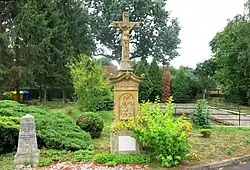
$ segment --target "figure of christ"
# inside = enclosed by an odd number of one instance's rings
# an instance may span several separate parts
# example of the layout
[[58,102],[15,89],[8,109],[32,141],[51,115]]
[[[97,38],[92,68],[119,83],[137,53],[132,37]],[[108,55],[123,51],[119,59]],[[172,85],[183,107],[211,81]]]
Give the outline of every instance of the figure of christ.
[[112,22],[112,27],[117,28],[122,32],[122,38],[121,42],[122,46],[122,61],[126,61],[128,62],[130,60],[129,55],[129,48],[130,32],[135,28],[139,28],[139,23],[135,22],[129,22],[129,16],[128,12],[124,12],[123,15],[123,21],[116,21]]

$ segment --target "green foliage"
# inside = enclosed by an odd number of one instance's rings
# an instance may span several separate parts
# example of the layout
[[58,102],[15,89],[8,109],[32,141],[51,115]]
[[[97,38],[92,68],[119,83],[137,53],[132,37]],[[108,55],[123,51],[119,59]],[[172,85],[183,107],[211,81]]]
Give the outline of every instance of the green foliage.
[[97,60],[102,66],[111,66],[114,64],[112,64],[110,59],[106,57],[103,57]]
[[107,152],[101,153],[95,153],[94,151],[84,150],[80,150],[73,152],[68,151],[64,150],[42,150],[40,154],[40,157],[39,166],[47,166],[51,163],[55,161],[60,162],[89,162],[93,161],[97,163],[106,165],[107,166],[114,166],[118,164],[144,164],[152,162],[150,156],[142,154],[140,155],[127,155],[121,154],[105,153]]
[[94,154],[93,160],[98,163],[103,164],[107,166],[116,166],[118,164],[146,164],[151,162],[151,160],[150,156],[146,155],[128,155],[124,154],[106,153],[99,153],[95,155]]
[[161,96],[161,92],[162,76],[162,72],[159,68],[156,61],[155,60],[149,65],[146,60],[142,60],[144,61],[139,61],[135,66],[135,74],[139,76],[140,76],[143,74],[145,74],[145,78],[142,84],[140,84],[139,89],[139,98],[144,100],[151,99],[155,99],[157,95],[158,96]]
[[6,88],[19,88],[22,86],[40,87],[41,92],[46,100],[46,89],[49,87],[63,86],[70,85],[69,72],[66,66],[72,56],[76,56],[82,53],[91,54],[92,46],[92,39],[89,31],[87,10],[85,9],[82,1],[70,1],[64,0],[60,1],[46,0],[47,1],[39,0],[35,1],[31,0],[20,1],[0,2],[1,10],[1,21],[0,32],[0,41],[4,40],[4,45],[0,45],[0,63],[4,65],[0,65],[0,84]]
[[109,108],[109,105],[111,101],[112,103],[112,98],[111,87],[108,81],[104,79],[104,74],[100,66],[97,61],[88,57],[84,55],[80,55],[78,60],[75,59],[71,61],[70,65],[69,65],[71,77],[72,77],[75,92],[77,96],[77,98],[78,104],[80,109],[86,111],[96,111],[105,110]]
[[60,162],[85,162],[92,161],[94,151],[86,150],[79,150],[74,152],[63,150],[42,150],[40,154],[39,167],[47,166],[51,163],[55,161]]
[[178,37],[180,28],[177,19],[170,18],[169,12],[165,10],[166,1],[160,0],[136,0],[138,1],[130,0],[123,0],[119,1],[107,0],[85,0],[89,10],[90,15],[91,27],[95,36],[96,42],[100,43],[104,46],[99,46],[95,51],[97,55],[102,54],[106,46],[112,52],[111,56],[105,53],[103,54],[107,56],[118,61],[121,59],[121,41],[120,37],[121,33],[119,33],[114,29],[110,29],[109,24],[114,21],[122,20],[122,13],[126,7],[130,7],[130,21],[140,22],[140,29],[136,30],[131,36],[131,41],[133,45],[132,58],[140,58],[145,59],[152,55],[158,62],[160,62],[164,64],[178,55],[176,50],[178,45],[180,41]]
[[189,86],[190,78],[188,70],[184,68],[180,68],[172,79],[171,86],[171,93],[173,97],[175,102],[187,102],[191,99],[190,92],[191,94],[191,90]]
[[192,120],[194,124],[196,127],[209,128],[211,126],[210,113],[210,112],[207,100],[198,100],[196,106],[195,110],[192,116]]
[[200,130],[200,132],[202,136],[201,137],[205,138],[209,138],[211,136],[212,132],[210,129],[204,129]]
[[197,77],[197,83],[200,89],[203,93],[204,98],[206,94],[206,91],[210,91],[215,89],[216,87],[216,82],[214,77],[213,76],[215,75],[216,71],[218,68],[217,64],[213,58],[206,60],[204,62],[197,64],[197,66],[195,70],[195,74]]
[[156,96],[162,96],[162,86],[167,84],[163,84],[163,72],[166,71],[170,72],[170,82],[166,83],[170,85],[170,90],[165,87],[165,91],[166,89],[174,98],[175,102],[189,102],[196,98],[198,92],[202,90],[206,82],[206,87],[208,90],[214,88],[215,84],[210,78],[206,78],[205,81],[199,77],[195,70],[191,68],[185,67],[181,67],[177,69],[170,67],[160,69],[155,60],[149,65],[145,59],[136,63],[135,68],[135,74],[138,75],[145,74],[145,78],[143,82],[139,87],[139,98],[145,100],[150,100],[155,99]]
[[[11,120],[16,122],[15,118],[10,117],[16,117],[20,118],[26,114],[30,114],[35,117],[37,134],[39,148],[45,147],[48,148],[62,149],[73,150],[91,148],[92,146],[92,141],[90,135],[83,131],[76,125],[74,119],[69,116],[63,113],[51,113],[47,111],[40,108],[29,106],[23,105],[13,101],[0,101],[0,118],[5,119],[6,115]],[[10,123],[4,123],[8,126],[3,125],[8,128]]]
[[134,73],[138,76],[142,76],[140,75],[145,74],[145,77],[143,83],[139,85],[139,97],[140,99],[144,99],[144,100],[149,98],[149,95],[150,97],[153,90],[153,85],[149,75],[148,70],[149,65],[146,60],[143,60],[138,62],[135,64]]
[[226,151],[228,155],[232,155],[232,150],[231,149],[227,149]]
[[223,31],[216,34],[216,35],[210,43],[212,49],[213,55],[218,66],[215,76],[216,80],[222,85],[225,92],[229,94],[230,99],[235,102],[240,102],[247,103],[250,99],[250,82],[249,84],[250,76],[250,58],[249,54],[250,50],[250,22],[246,17],[242,16],[237,16],[232,20],[230,21]]
[[112,131],[114,131],[122,129],[126,129],[133,130],[135,138],[139,140],[145,146],[152,149],[156,155],[157,160],[161,162],[162,166],[170,167],[171,166],[175,166],[179,164],[182,160],[186,158],[189,151],[189,145],[187,139],[191,130],[191,124],[184,120],[183,117],[175,118],[173,116],[174,110],[174,106],[171,102],[172,100],[171,98],[167,105],[166,113],[162,111],[159,104],[155,103],[153,104],[148,102],[141,105],[136,121],[135,123],[133,119],[126,123],[119,123],[113,127]]
[[11,152],[15,150],[17,145],[18,140],[19,128],[19,119],[20,118],[16,117],[0,116],[0,150],[0,154],[2,153]]
[[1,154],[0,157],[0,165],[1,169],[6,170],[13,170],[14,168],[13,161],[14,163],[13,159],[14,155],[12,153],[10,154]]
[[215,75],[217,68],[218,70],[218,65],[215,60],[214,58],[210,58],[210,59],[203,61],[205,62],[199,63],[197,65],[195,71],[196,74],[200,76],[205,76],[205,77],[209,76],[211,77]]
[[158,63],[157,64],[156,60],[153,60],[149,67],[148,68],[148,74],[150,81],[151,79],[152,87],[151,86],[152,90],[152,91],[150,95],[150,98],[156,98],[156,96],[161,96],[162,90],[162,77],[163,73],[162,72],[159,68]]
[[104,125],[104,121],[97,115],[93,113],[88,113],[90,114],[83,114],[77,119],[76,124],[83,130],[87,132],[91,135],[92,138],[100,138]]

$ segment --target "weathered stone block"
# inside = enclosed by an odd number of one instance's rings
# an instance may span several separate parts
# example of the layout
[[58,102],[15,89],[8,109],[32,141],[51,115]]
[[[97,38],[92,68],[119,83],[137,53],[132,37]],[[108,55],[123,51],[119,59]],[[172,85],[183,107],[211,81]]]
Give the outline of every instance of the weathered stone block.
[[39,162],[39,157],[40,151],[38,150],[36,134],[35,123],[34,117],[31,115],[27,114],[21,118],[19,136],[18,143],[18,147],[17,152],[14,158],[14,165],[20,165],[18,164],[25,165],[37,165]]

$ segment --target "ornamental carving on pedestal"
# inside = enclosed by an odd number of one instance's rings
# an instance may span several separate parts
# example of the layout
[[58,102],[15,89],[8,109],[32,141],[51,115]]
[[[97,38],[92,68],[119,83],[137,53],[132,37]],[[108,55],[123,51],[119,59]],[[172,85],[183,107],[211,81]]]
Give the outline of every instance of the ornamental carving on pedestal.
[[120,83],[114,86],[117,87],[137,87],[139,86],[135,84],[130,82],[123,82],[125,83]]
[[131,94],[127,93],[123,94],[120,98],[120,119],[122,120],[126,120],[130,118],[135,116],[134,113],[134,109],[135,111],[134,106],[134,98]]

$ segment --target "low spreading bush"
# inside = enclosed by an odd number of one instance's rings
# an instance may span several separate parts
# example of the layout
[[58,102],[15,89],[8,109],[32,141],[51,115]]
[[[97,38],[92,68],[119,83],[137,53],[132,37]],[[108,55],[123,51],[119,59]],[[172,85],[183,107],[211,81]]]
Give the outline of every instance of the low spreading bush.
[[146,155],[128,155],[124,154],[106,153],[99,153],[95,155],[94,154],[93,161],[95,161],[97,163],[103,164],[107,166],[116,166],[118,164],[144,164],[152,162],[150,156]]
[[93,150],[80,150],[73,152],[65,150],[58,150],[50,149],[48,150],[41,150],[40,154],[39,165],[40,166],[47,166],[51,163],[55,161],[60,162],[91,162],[93,158],[93,156],[92,156],[94,152]]
[[17,117],[11,117],[3,116],[1,117],[0,118],[0,154],[2,153],[11,152],[15,150],[16,150],[17,142],[18,142],[19,126],[19,118]]
[[145,154],[137,155],[131,155],[119,154],[109,153],[105,152],[95,153],[95,151],[85,150],[80,150],[73,152],[68,151],[64,150],[41,150],[39,164],[39,166],[47,166],[54,161],[61,162],[91,162],[93,161],[97,163],[106,165],[107,166],[114,166],[118,164],[143,164],[150,163],[151,159],[149,155],[143,155]]
[[161,162],[163,166],[169,167],[179,165],[180,161],[184,159],[188,156],[189,150],[189,145],[187,139],[190,134],[192,125],[188,122],[183,119],[183,117],[176,118],[175,119],[173,115],[174,111],[174,107],[171,102],[171,98],[167,105],[166,113],[162,111],[160,105],[154,102],[154,107],[152,107],[152,103],[143,103],[140,108],[135,122],[132,118],[126,123],[119,123],[112,128],[112,132],[113,131],[124,129],[132,130],[134,133],[134,137],[140,141],[143,145],[151,149],[155,152],[157,160]]
[[[69,116],[63,113],[51,113],[43,109],[32,106],[28,106],[18,103],[14,101],[0,101],[0,118],[7,117],[16,117],[20,118],[26,114],[30,114],[35,117],[37,137],[38,141],[38,145],[40,148],[44,147],[48,148],[61,149],[71,150],[86,149],[92,147],[92,142],[91,138],[89,134],[83,131],[76,125],[74,119]],[[7,133],[5,134],[7,135],[6,139],[13,138]],[[9,125],[3,124],[3,126],[8,129]],[[17,142],[14,142],[16,146]],[[17,139],[14,140],[17,141]]]
[[192,116],[192,120],[194,125],[197,127],[205,128],[209,128],[211,127],[211,123],[210,112],[207,100],[198,100],[196,106],[195,110]]
[[104,123],[103,121],[97,114],[93,113],[89,113],[87,114],[83,114],[77,119],[76,124],[83,130],[87,132],[91,135],[92,138],[99,138],[101,135],[102,129],[103,131]]
[[200,130],[200,132],[202,136],[201,137],[205,138],[209,138],[211,136],[212,132],[210,129],[204,129]]

